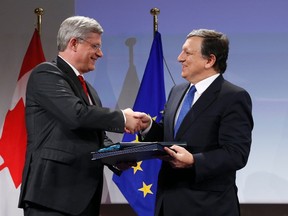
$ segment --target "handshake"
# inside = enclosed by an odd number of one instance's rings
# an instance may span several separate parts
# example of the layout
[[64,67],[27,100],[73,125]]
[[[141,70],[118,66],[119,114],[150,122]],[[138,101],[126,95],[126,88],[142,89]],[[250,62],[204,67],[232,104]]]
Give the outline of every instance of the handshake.
[[152,121],[151,117],[146,114],[147,113],[139,112],[135,112],[130,108],[126,108],[128,109],[123,110],[123,112],[126,118],[125,128],[125,132],[127,133],[131,133],[132,134],[141,130],[148,128]]

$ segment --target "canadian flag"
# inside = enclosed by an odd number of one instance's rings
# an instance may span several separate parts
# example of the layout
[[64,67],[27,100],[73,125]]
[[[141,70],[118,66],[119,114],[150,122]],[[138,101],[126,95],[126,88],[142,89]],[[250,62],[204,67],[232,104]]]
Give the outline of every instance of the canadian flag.
[[27,50],[23,60],[15,91],[12,100],[11,106],[6,115],[2,130],[2,135],[0,129],[0,204],[0,216],[12,216],[23,215],[22,209],[18,209],[18,202],[22,178],[22,174],[25,158],[27,136],[25,122],[25,98],[27,82],[32,69],[37,65],[46,60],[45,59],[40,39],[39,32],[35,29],[34,33]]

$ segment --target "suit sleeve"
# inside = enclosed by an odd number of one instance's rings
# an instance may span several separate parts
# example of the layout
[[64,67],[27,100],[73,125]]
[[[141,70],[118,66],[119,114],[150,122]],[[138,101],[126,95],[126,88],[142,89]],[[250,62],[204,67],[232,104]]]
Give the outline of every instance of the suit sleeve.
[[224,173],[234,172],[242,168],[246,165],[250,151],[251,139],[251,132],[253,127],[252,110],[252,103],[249,94],[244,90],[236,93],[231,99],[231,101],[224,112],[221,117],[218,138],[218,147],[217,149],[201,153],[194,154],[196,177],[196,181],[199,182],[218,176]]

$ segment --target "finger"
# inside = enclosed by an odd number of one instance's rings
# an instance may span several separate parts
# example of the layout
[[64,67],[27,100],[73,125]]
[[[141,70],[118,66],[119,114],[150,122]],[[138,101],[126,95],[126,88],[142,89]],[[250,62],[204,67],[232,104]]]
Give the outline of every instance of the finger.
[[126,133],[131,133],[131,131],[125,127],[124,130]]
[[184,148],[183,147],[176,145],[174,145],[169,148],[172,149],[176,151],[177,152],[179,152],[183,150]]
[[169,155],[173,157],[177,152],[173,149],[170,147],[171,148],[167,147],[164,147],[164,149]]
[[142,118],[143,116],[143,114],[139,112],[134,112],[133,115],[134,118]]
[[142,118],[147,117],[147,114],[143,112],[139,112],[138,116],[140,117],[138,118]]

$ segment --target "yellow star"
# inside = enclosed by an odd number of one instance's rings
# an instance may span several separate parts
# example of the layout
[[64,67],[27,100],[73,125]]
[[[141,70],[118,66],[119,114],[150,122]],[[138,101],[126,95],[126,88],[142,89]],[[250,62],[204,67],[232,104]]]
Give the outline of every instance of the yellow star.
[[136,166],[132,166],[133,170],[134,169],[133,173],[135,174],[138,170],[141,171],[143,171],[141,167],[142,161],[137,162],[137,165]]
[[131,141],[137,143],[139,142],[139,139],[137,135],[135,135],[135,140]]
[[[143,171],[141,167],[142,161],[137,162],[137,165],[135,166],[130,167],[134,170],[133,173],[135,174],[138,170]],[[131,141],[137,143],[139,142],[138,137],[136,134],[135,139],[135,140]]]
[[143,187],[137,190],[144,192],[143,193],[143,195],[145,198],[148,193],[150,194],[153,194],[151,190],[152,184],[148,185],[146,185],[143,181]]
[[[138,161],[136,166],[132,166],[131,168],[133,168],[134,172],[133,170],[134,175],[138,170],[143,171],[141,167],[142,161]],[[139,143],[139,139],[137,135],[135,135],[135,140],[131,141],[134,143]],[[157,116],[156,116],[151,119],[155,120]]]

